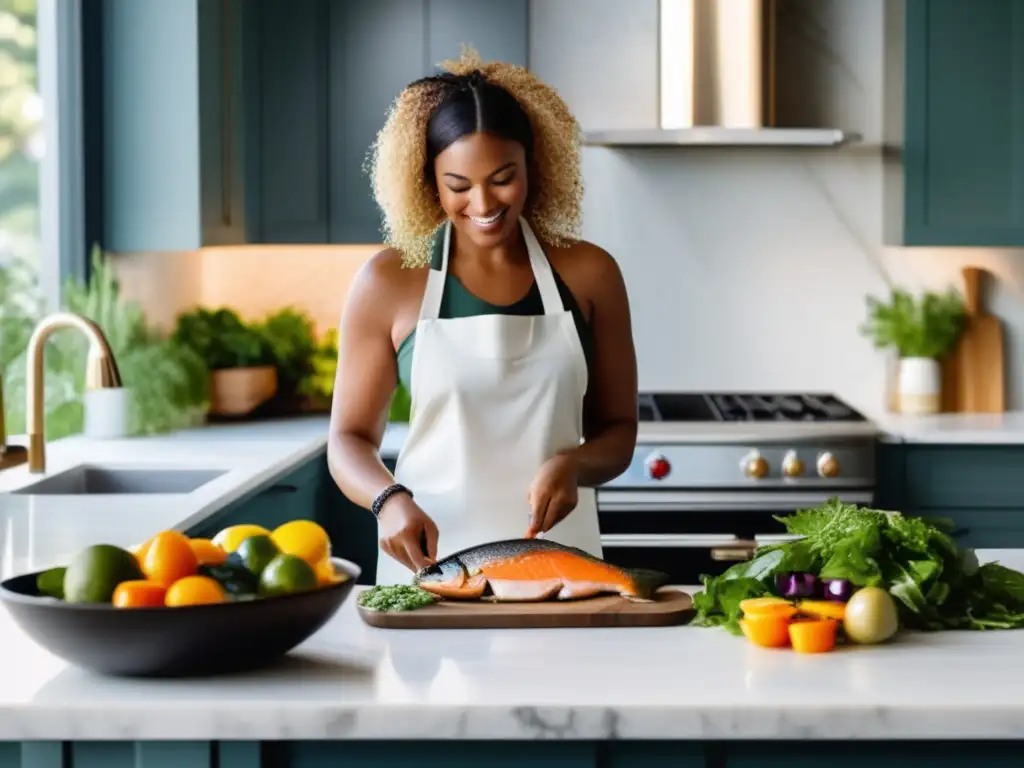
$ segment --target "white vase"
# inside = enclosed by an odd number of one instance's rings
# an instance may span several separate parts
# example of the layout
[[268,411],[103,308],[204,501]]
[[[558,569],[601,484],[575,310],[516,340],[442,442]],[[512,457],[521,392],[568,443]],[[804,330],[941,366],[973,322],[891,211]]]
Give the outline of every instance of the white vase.
[[900,359],[899,368],[899,409],[902,414],[918,415],[933,414],[938,412],[940,408],[941,382],[941,369],[938,361],[930,358],[909,357]]

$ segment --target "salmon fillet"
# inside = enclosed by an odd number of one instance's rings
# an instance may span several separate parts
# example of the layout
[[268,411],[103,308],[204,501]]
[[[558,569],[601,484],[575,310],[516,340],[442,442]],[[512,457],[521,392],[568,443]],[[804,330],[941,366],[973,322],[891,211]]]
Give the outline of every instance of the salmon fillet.
[[653,570],[621,568],[597,558],[582,550],[541,539],[511,539],[472,547],[453,554],[418,572],[413,583],[445,599],[479,599],[486,596],[498,601],[537,601],[581,599],[609,593],[640,600],[650,600],[659,587],[666,585],[669,578],[666,574]]

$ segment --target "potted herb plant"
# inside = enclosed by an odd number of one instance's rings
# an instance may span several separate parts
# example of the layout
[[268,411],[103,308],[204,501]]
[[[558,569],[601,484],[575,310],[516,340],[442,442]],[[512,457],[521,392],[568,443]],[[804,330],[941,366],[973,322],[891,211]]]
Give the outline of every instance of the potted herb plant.
[[224,416],[239,416],[248,414],[275,395],[279,383],[271,345],[259,328],[245,324],[235,311],[226,308],[212,309],[198,308],[179,315],[174,334],[174,340],[193,349],[202,357],[210,371],[210,414]]
[[867,297],[868,319],[861,327],[862,334],[871,338],[877,349],[895,348],[900,357],[898,387],[900,412],[911,414],[931,414],[939,411],[942,382],[940,360],[952,349],[964,327],[965,311],[962,298],[958,292],[950,290],[943,294],[924,292],[918,300],[905,290],[893,289],[888,303],[873,297]]

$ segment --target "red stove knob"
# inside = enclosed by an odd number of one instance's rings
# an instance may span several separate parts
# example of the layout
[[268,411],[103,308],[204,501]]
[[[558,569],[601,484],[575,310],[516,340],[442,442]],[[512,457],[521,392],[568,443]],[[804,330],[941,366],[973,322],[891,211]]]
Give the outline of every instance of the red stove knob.
[[650,478],[656,480],[661,480],[668,476],[671,470],[671,467],[667,459],[662,454],[654,453],[649,456],[645,463],[646,474]]

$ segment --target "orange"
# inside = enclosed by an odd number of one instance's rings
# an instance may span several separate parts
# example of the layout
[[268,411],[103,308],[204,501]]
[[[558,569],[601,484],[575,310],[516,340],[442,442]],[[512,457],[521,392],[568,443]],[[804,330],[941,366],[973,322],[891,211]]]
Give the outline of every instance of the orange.
[[164,605],[166,589],[163,585],[147,580],[133,580],[120,583],[115,589],[112,599],[113,605],[118,608],[155,607]]
[[141,563],[142,571],[148,579],[168,587],[178,580],[196,573],[200,562],[185,534],[175,531],[164,531],[155,536],[149,546]]
[[147,552],[153,541],[153,537],[151,537],[134,549],[133,552],[140,566],[144,561]]
[[190,545],[197,557],[200,565],[220,565],[227,559],[227,553],[208,539],[195,538],[189,540]]
[[220,584],[210,577],[193,575],[182,578],[176,581],[168,588],[165,598],[165,605],[172,607],[221,603],[227,600],[226,594]]
[[314,568],[317,580],[319,586],[326,586],[338,583],[344,580],[344,576],[337,574],[331,559],[328,557],[319,562]]

